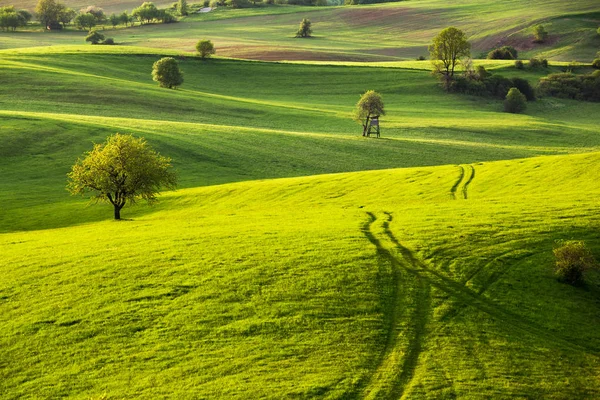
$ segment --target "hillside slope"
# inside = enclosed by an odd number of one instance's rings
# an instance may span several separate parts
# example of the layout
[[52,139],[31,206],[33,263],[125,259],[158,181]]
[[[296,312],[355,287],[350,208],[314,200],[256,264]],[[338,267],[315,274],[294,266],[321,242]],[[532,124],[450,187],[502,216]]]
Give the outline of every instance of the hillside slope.
[[[83,218],[68,211],[79,199],[70,199],[65,190],[65,176],[76,159],[93,144],[118,131],[143,136],[162,153],[171,157],[180,174],[182,187],[191,187],[239,181],[385,168],[464,163],[551,154],[589,151],[600,148],[600,137],[597,133],[598,117],[595,104],[549,99],[530,104],[527,115],[503,114],[500,101],[445,94],[426,71],[398,69],[297,65],[215,60],[205,62],[195,59],[180,60],[186,81],[181,90],[160,89],[150,78],[151,65],[160,56],[149,54],[95,54],[113,49],[70,47],[49,51],[4,52],[0,67],[4,88],[0,96],[0,138],[2,142],[0,166],[4,179],[0,194],[0,231],[64,226]],[[383,139],[366,140],[360,136],[360,126],[351,119],[352,110],[360,94],[369,89],[376,89],[384,95],[388,115],[382,119]],[[94,208],[82,210],[86,218],[101,218]],[[38,210],[39,219],[30,217],[32,208]],[[525,75],[534,81],[542,72]],[[513,73],[510,68],[497,73]]]
[[[232,184],[167,193],[155,209],[126,210],[131,220],[116,223],[109,220],[64,228],[0,235],[3,256],[0,262],[0,388],[6,399],[41,397],[108,398],[198,397],[331,398],[490,398],[591,398],[600,396],[599,278],[593,275],[586,288],[574,288],[557,282],[551,275],[551,249],[556,239],[585,239],[597,254],[600,195],[595,166],[600,162],[600,153],[475,164],[366,172]],[[99,207],[109,219],[110,209]]]
[[[278,60],[394,61],[428,55],[427,47],[438,32],[448,26],[455,26],[465,31],[473,46],[473,58],[483,58],[493,48],[507,44],[514,45],[525,59],[538,55],[557,60],[591,62],[600,45],[600,37],[595,33],[600,23],[600,6],[598,2],[584,0],[568,1],[517,1],[464,0],[450,3],[439,0],[415,0],[367,6],[321,7],[274,6],[235,10],[221,8],[209,13],[185,17],[179,24],[155,25],[116,30],[106,29],[105,34],[122,44],[193,52],[198,39],[209,38],[215,43],[219,55],[245,59]],[[56,33],[24,32],[17,34],[0,33],[0,48],[43,46],[59,43],[68,44],[81,44],[86,33],[69,31]],[[293,37],[302,18],[308,18],[313,22],[314,37],[310,39],[298,39]],[[547,43],[538,45],[532,42],[533,27],[542,22],[550,33]],[[95,2],[109,11],[133,8],[132,2]],[[0,0],[0,6],[11,1]]]

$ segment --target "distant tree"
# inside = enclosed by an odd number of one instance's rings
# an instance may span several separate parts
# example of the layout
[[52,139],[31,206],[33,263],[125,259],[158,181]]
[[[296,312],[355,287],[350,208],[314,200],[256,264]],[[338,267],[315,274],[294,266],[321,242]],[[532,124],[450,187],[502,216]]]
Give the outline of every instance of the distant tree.
[[17,12],[22,22],[22,25],[20,26],[25,26],[31,21],[33,16],[32,15],[29,11],[25,10],[18,10]]
[[354,119],[363,125],[363,136],[366,136],[370,120],[374,117],[385,115],[384,105],[380,94],[372,90],[369,90],[364,93],[356,105],[354,113]]
[[197,43],[196,48],[197,52],[199,53],[201,58],[208,58],[216,52],[213,43],[209,40],[201,40]]
[[73,19],[77,16],[77,12],[71,8],[64,8],[60,14],[59,18],[59,22],[65,27],[73,21]]
[[296,34],[297,39],[298,38],[304,38],[311,37],[312,31],[311,26],[312,24],[310,20],[305,18],[301,22],[298,30]]
[[600,69],[600,58],[597,58],[593,60],[592,65],[595,69]]
[[82,15],[83,14],[90,14],[94,16],[96,20],[97,24],[100,24],[106,20],[106,17],[104,12],[102,8],[94,6],[89,6],[81,10]]
[[130,17],[127,12],[128,11],[124,11],[123,13],[119,15],[119,22],[125,25],[127,27],[130,21]]
[[187,0],[179,0],[176,7],[177,12],[182,16],[187,16],[188,14],[188,9]]
[[524,69],[524,65],[523,61],[519,60],[516,60],[514,64],[515,66],[515,68],[520,69]]
[[60,20],[61,15],[66,9],[65,5],[58,3],[54,0],[39,0],[35,10],[37,17],[41,24],[45,29],[61,29]]
[[434,68],[434,72],[440,76],[446,89],[449,90],[453,79],[456,66],[460,63],[463,58],[470,56],[470,44],[467,40],[464,32],[454,27],[448,27],[443,30],[433,39],[433,43],[429,47],[430,56]]
[[95,30],[91,30],[85,39],[86,42],[90,42],[94,45],[99,43],[105,39],[105,36],[99,32]]
[[526,108],[526,104],[527,100],[526,97],[516,88],[514,87],[509,90],[504,103],[504,111],[512,113],[519,113],[523,112]]
[[170,23],[177,22],[177,20],[175,16],[166,10],[158,10],[156,15],[156,19],[158,20],[162,23]]
[[146,23],[149,23],[158,17],[159,12],[156,6],[151,2],[145,2],[139,7],[135,8],[132,12],[132,16],[136,17],[140,22],[146,21]]
[[113,14],[110,15],[109,20],[109,21],[113,27],[113,29],[122,22],[120,16],[117,15],[113,13]]
[[87,13],[83,13],[85,14],[80,14],[76,16],[74,20],[75,26],[79,29],[91,30],[93,28],[97,25],[97,21],[95,16],[91,14]]
[[183,74],[179,68],[177,61],[171,57],[165,57],[154,63],[153,66],[152,76],[154,81],[158,82],[161,87],[170,88],[175,88],[183,83]]
[[538,25],[534,27],[534,42],[537,43],[541,43],[545,42],[548,36],[548,32],[545,29],[543,25]]
[[114,208],[114,219],[121,220],[120,210],[128,203],[133,204],[139,199],[146,200],[149,204],[154,202],[162,187],[174,189],[177,182],[175,173],[171,171],[170,159],[162,156],[153,150],[143,138],[136,138],[130,135],[122,135],[117,133],[107,139],[106,144],[96,144],[92,151],[86,153],[83,159],[79,158],[68,175],[69,182],[66,188],[74,195],[84,195],[90,191],[94,200],[112,204]]
[[11,30],[15,31],[17,28],[26,26],[32,17],[30,13],[25,10],[15,10],[14,6],[6,6],[4,7],[0,7],[0,28],[6,31]]

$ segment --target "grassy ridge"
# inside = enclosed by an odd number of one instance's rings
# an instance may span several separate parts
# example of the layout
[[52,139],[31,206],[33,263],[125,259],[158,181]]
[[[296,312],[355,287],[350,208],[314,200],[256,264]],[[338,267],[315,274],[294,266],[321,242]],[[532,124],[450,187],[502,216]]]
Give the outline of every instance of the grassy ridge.
[[[531,396],[549,398],[596,397],[599,390],[597,358],[600,354],[597,301],[600,291],[596,277],[584,290],[559,284],[550,274],[550,250],[556,238],[586,239],[596,251],[600,246],[596,236],[599,191],[594,170],[600,155],[596,154],[538,158],[461,166],[477,171],[471,181],[455,166],[379,171],[232,184],[167,193],[156,208],[136,214],[134,220],[117,223],[108,221],[61,229],[0,235],[3,251],[0,293],[3,388],[11,399],[20,395],[49,397],[64,396],[154,397],[167,394],[180,396],[323,397],[388,396],[395,393],[417,398],[457,396],[462,398]],[[452,196],[454,186],[469,196]],[[46,257],[51,245],[54,257]]]

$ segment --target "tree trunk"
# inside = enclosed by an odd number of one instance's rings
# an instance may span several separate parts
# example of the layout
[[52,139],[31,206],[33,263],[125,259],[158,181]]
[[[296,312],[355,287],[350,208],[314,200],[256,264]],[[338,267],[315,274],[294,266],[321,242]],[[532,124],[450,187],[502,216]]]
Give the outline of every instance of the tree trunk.
[[120,215],[120,211],[122,207],[120,207],[116,205],[114,205],[114,218],[115,220],[119,220],[121,219]]

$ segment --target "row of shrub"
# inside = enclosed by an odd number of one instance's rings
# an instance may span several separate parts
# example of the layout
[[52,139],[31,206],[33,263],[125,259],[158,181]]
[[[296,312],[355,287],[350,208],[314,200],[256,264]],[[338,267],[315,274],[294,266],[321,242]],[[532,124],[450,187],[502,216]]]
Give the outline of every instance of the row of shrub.
[[545,95],[554,97],[571,99],[598,102],[600,101],[600,69],[590,74],[559,73],[555,74],[551,74],[546,77],[540,79],[538,88],[541,95]]
[[478,66],[474,73],[468,73],[462,76],[455,77],[449,89],[454,92],[463,93],[472,95],[494,97],[504,99],[511,88],[516,88],[525,96],[528,101],[533,101],[536,99],[535,90],[526,79],[518,78],[507,78],[500,75],[494,75],[485,70],[484,66]]

